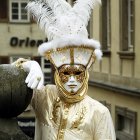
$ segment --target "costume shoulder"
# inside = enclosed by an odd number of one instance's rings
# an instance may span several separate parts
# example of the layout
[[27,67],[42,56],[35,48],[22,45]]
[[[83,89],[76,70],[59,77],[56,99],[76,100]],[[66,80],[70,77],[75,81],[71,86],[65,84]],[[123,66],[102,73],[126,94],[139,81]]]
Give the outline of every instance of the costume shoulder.
[[94,133],[94,139],[97,140],[116,140],[115,135],[114,127],[113,124],[110,112],[109,112],[108,108],[103,105],[98,101],[88,96],[86,96],[86,103],[87,101],[90,107],[90,110],[94,112],[90,112],[90,113],[92,117],[93,126],[92,124],[92,130],[96,130],[92,133]]
[[102,104],[98,101],[88,96],[85,97],[86,102],[88,102],[91,109],[92,107],[94,110],[95,111],[101,113],[103,113],[108,112],[108,108]]

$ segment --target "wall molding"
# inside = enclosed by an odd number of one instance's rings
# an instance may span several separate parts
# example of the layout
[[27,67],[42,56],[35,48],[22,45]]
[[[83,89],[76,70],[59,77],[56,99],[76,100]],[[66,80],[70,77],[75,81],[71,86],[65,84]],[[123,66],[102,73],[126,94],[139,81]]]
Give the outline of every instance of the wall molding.
[[124,86],[122,86],[110,83],[99,81],[94,81],[96,80],[92,81],[89,81],[89,86],[93,86],[96,87],[101,88],[112,91],[115,93],[119,93],[133,96],[140,97],[140,89],[132,88]]

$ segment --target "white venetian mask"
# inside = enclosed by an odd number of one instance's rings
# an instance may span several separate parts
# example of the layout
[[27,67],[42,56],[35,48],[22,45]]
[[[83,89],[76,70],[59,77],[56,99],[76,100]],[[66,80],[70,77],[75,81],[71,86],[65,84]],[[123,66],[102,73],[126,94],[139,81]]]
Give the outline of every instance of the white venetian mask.
[[64,88],[65,88],[65,90],[72,94],[74,94],[82,87],[84,79],[85,79],[85,67],[82,65],[64,65],[60,67],[59,72],[60,79],[62,83]]

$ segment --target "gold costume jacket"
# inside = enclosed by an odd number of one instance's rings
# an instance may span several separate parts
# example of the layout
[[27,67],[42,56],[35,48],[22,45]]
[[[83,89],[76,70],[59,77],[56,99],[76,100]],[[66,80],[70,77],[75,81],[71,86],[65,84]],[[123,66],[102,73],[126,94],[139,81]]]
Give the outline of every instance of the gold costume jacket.
[[41,90],[36,90],[34,91],[34,95],[32,99],[32,105],[34,109],[36,116],[35,138],[35,140],[116,140],[112,120],[109,112],[107,108],[97,101],[93,99],[86,95],[84,99],[81,101],[73,104],[69,104],[64,102],[60,100],[57,89],[55,85],[47,85]]

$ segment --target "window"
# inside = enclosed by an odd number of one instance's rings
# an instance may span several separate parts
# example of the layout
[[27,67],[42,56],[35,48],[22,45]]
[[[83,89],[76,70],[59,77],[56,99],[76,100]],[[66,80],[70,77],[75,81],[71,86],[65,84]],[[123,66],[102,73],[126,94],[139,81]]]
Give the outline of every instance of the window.
[[2,1],[2,0],[0,2],[0,19],[1,21],[6,20],[7,20],[8,16],[7,15],[8,8],[7,7],[8,3],[7,5],[7,0]]
[[30,19],[29,14],[26,10],[25,8],[27,4],[28,1],[26,0],[11,0],[10,3],[10,13],[9,11],[10,16],[8,17],[10,17],[10,21],[13,22],[29,22]]
[[117,105],[116,110],[116,132],[117,140],[122,140],[127,139],[132,140],[136,140],[136,112],[132,111],[131,111],[126,108],[118,107]]
[[130,50],[133,49],[134,45],[134,0],[128,0],[128,46]]
[[120,30],[121,36],[120,34],[121,39],[120,37],[121,47],[121,51],[133,51],[134,49],[134,0],[120,0],[120,25],[121,25]]
[[45,59],[43,58],[42,57],[41,62],[42,70],[44,74],[44,83],[45,85],[48,84],[52,83],[53,74],[52,69],[51,63]]
[[102,47],[103,51],[110,50],[111,44],[111,26],[110,21],[111,23],[110,14],[110,0],[103,0],[102,2],[101,17],[102,17],[101,24],[101,33]]
[[9,64],[9,57],[7,56],[0,56],[0,64]]

